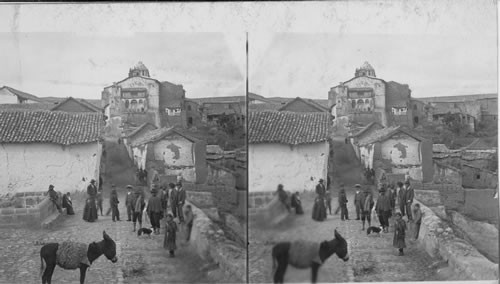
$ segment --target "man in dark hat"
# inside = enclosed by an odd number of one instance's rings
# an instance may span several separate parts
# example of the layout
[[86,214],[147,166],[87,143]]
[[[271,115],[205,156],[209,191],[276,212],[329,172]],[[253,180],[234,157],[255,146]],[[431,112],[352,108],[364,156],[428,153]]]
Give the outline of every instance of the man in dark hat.
[[183,187],[181,182],[177,182],[176,186],[177,188],[177,197],[176,195],[177,203],[177,213],[179,217],[179,222],[182,223],[184,222],[183,213],[183,207],[185,203],[186,197],[186,193]]
[[160,233],[160,218],[162,214],[162,210],[161,200],[159,196],[157,196],[158,191],[157,186],[155,183],[151,191],[152,197],[150,197],[147,207],[147,213],[150,219],[151,224],[154,230],[155,235]]
[[131,185],[127,185],[127,193],[126,197],[125,204],[127,208],[127,214],[128,218],[127,221],[132,221],[133,207],[133,188]]
[[97,191],[96,182],[93,178],[90,182],[89,186],[87,188],[87,192],[88,196],[84,210],[83,218],[84,220],[89,222],[93,222],[98,218],[97,211],[96,201]]
[[383,232],[388,232],[389,222],[389,218],[391,207],[391,205],[390,200],[388,195],[386,195],[386,191],[385,184],[380,184],[379,187],[379,195],[376,203],[375,210],[377,213],[379,220],[380,224],[383,228]]

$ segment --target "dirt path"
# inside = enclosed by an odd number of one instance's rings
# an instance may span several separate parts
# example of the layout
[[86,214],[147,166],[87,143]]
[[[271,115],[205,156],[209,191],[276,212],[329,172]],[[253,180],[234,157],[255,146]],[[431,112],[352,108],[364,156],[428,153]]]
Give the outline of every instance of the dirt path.
[[[367,236],[366,232],[361,231],[361,221],[351,220],[356,218],[353,204],[349,202],[350,221],[340,221],[340,215],[329,215],[326,221],[322,222],[313,221],[311,217],[313,196],[302,196],[305,211],[305,215],[293,216],[279,226],[269,230],[258,228],[253,223],[249,224],[249,238],[250,242],[249,251],[250,268],[249,275],[251,283],[264,283],[272,281],[272,266],[271,253],[272,245],[277,242],[286,240],[303,239],[314,241],[321,241],[333,238],[333,234],[335,227],[348,241],[350,258],[349,262],[344,262],[335,255],[329,258],[324,264],[319,273],[318,281],[334,283],[343,282],[366,282],[449,280],[461,280],[452,278],[452,275],[441,275],[437,273],[436,260],[429,257],[425,251],[415,243],[407,242],[408,247],[405,251],[406,256],[398,256],[397,250],[392,247],[393,232],[376,236]],[[310,270],[301,270],[289,267],[285,276],[285,282],[310,282]],[[352,202],[354,197],[352,192],[348,191],[348,199]],[[336,208],[337,201],[335,197],[331,202]]]

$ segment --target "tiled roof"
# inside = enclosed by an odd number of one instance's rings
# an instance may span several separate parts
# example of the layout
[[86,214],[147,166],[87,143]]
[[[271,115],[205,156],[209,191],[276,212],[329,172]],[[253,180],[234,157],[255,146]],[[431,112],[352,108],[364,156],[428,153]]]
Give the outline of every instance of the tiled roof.
[[130,132],[125,135],[124,136],[124,137],[128,137],[129,138],[135,135],[145,127],[148,125],[150,125],[154,127],[155,129],[156,127],[156,126],[148,122],[145,123],[134,129]]
[[187,134],[181,129],[179,129],[174,126],[175,127],[166,128],[166,127],[153,130],[147,132],[140,138],[136,141],[134,142],[132,146],[137,146],[157,141],[165,137],[170,134],[174,133],[179,135],[191,141],[192,142],[198,142],[199,140]]
[[207,103],[211,103],[230,102],[238,102],[243,103],[241,102],[246,102],[246,96],[242,95],[243,96],[232,96],[218,97],[214,97],[194,98],[190,98],[190,100],[194,101],[199,104]]
[[74,113],[43,111],[10,111],[8,112],[0,112],[0,143],[51,143],[64,145],[81,144],[94,142],[99,140],[104,124],[103,116],[99,113]]
[[40,102],[43,102],[43,100],[31,94],[23,92],[13,88],[6,86],[2,87],[5,88],[15,95],[24,99]]
[[308,105],[313,108],[318,110],[319,111],[328,111],[328,109],[319,104],[314,101],[310,99],[303,99],[299,97],[293,98],[295,99],[290,100],[278,110],[282,111],[287,109],[289,105],[293,104],[295,102],[302,102],[307,105]]
[[470,95],[448,96],[438,96],[432,97],[416,98],[419,100],[426,103],[431,102],[458,102],[475,101],[481,99],[496,99],[498,98],[498,94],[494,93],[489,93],[491,94],[478,94]]
[[380,125],[378,126],[383,127],[380,123],[376,122],[371,122],[371,123],[367,125],[360,130],[354,134],[353,133],[352,137],[356,137],[359,136],[367,131],[371,128],[376,125]]
[[46,103],[24,103],[22,104],[0,104],[0,111],[32,111],[45,110],[49,110],[54,107],[54,104]]
[[58,110],[60,107],[61,106],[70,101],[73,101],[79,104],[88,109],[89,109],[89,111],[97,112],[101,112],[103,110],[99,107],[97,107],[91,103],[82,99],[77,99],[70,97],[68,97],[54,106],[51,110]]
[[255,144],[258,143],[277,143],[294,145],[315,143],[319,142],[326,141],[329,135],[330,117],[328,113],[316,112],[318,113],[301,113],[282,111],[283,112],[267,111],[260,112],[250,112],[248,124],[249,130],[249,143]]
[[388,127],[381,129],[375,131],[371,133],[366,137],[360,139],[359,144],[361,146],[383,141],[391,137],[395,134],[399,132],[400,132],[420,141],[424,141],[425,139],[409,131],[404,129],[400,126],[395,126],[391,127]]
[[371,133],[367,136],[362,139],[359,140],[359,145],[361,146],[371,144],[375,142],[379,141],[383,139],[389,135],[393,133],[401,127],[397,126],[395,127],[388,127],[377,130]]

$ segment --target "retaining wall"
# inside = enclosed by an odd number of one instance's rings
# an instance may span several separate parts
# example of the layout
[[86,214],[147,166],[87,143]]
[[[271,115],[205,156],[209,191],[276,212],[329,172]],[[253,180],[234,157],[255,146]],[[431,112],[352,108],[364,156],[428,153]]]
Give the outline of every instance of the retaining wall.
[[498,280],[498,265],[490,261],[476,250],[472,245],[454,235],[453,230],[444,222],[429,208],[420,202],[416,203],[420,203],[423,214],[422,223],[420,230],[418,241],[425,249],[429,255],[441,257],[448,262],[449,266],[453,268],[456,272],[470,280]]
[[191,242],[200,257],[206,261],[214,261],[224,273],[229,277],[235,280],[236,283],[246,283],[246,250],[236,245],[236,243],[228,239],[224,236],[224,232],[215,225],[202,210],[191,204],[195,217],[191,234]]
[[57,211],[56,206],[52,203],[48,197],[39,203],[37,207],[31,208],[4,208],[0,209],[0,227],[28,227],[39,228],[44,220],[49,216]]

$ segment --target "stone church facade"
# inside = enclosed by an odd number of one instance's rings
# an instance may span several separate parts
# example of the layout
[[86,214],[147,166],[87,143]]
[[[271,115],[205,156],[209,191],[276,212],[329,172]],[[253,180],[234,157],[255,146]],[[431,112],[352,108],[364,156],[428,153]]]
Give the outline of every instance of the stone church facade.
[[329,105],[337,123],[366,125],[372,122],[378,122],[384,126],[403,125],[413,128],[412,114],[412,110],[410,106],[411,96],[411,91],[408,85],[398,83],[393,81],[387,82],[383,79],[377,78],[374,68],[366,61],[361,67],[355,70],[355,77],[336,86],[331,88],[328,94]]
[[114,124],[134,126],[138,126],[144,123],[150,123],[159,128],[164,127],[176,126],[186,127],[186,113],[184,109],[185,91],[182,86],[165,81],[161,82],[150,77],[148,68],[141,62],[129,69],[128,77],[103,89],[101,98],[106,114]]

